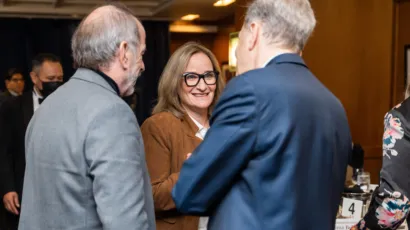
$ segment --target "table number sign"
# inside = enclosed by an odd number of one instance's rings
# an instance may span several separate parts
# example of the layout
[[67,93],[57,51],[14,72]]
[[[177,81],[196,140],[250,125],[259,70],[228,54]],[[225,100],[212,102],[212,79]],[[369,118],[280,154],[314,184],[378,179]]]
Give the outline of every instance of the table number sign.
[[[353,226],[359,222],[361,220],[359,219],[336,219],[336,223],[335,230],[350,230],[352,226]],[[408,228],[406,222],[404,224],[397,229],[399,230],[408,230]]]
[[346,198],[343,198],[342,209],[342,216],[344,217],[348,217],[354,219],[360,219],[362,215],[363,201]]
[[336,219],[336,223],[335,230],[350,230],[352,226],[353,226],[359,222],[361,220],[359,219]]

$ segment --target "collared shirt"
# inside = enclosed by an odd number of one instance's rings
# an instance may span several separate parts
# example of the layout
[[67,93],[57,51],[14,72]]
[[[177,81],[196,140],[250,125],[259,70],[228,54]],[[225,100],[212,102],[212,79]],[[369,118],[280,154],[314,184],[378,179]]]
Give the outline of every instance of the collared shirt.
[[14,96],[19,96],[17,93],[11,90],[8,90],[11,95]]
[[280,55],[284,54],[287,52],[283,52],[279,53],[273,56],[265,62],[265,64],[260,68],[263,68],[267,66],[271,61]]
[[191,116],[190,117],[197,126],[198,127],[198,131],[196,133],[196,137],[197,137],[203,140],[209,128],[204,127],[204,126],[197,121]]
[[113,88],[118,95],[120,95],[119,87],[118,86],[114,80],[102,72],[97,70],[92,70],[95,72],[101,76],[102,76],[104,80],[106,80],[109,85]]
[[39,99],[43,99],[43,97],[39,95],[39,94],[36,89],[37,88],[33,88],[33,94],[32,92],[33,97],[32,95],[33,99],[33,107],[34,111],[32,112],[35,112],[39,107],[40,106]]
[[[204,126],[197,121],[191,116],[190,117],[193,121],[198,127],[198,131],[196,133],[196,137],[197,137],[203,140],[209,128],[204,127]],[[198,230],[207,230],[208,219],[210,219],[207,217],[200,217],[199,222]]]
[[268,60],[262,67],[263,68],[267,66],[274,58],[278,56],[279,55],[276,55],[274,56],[269,59]]

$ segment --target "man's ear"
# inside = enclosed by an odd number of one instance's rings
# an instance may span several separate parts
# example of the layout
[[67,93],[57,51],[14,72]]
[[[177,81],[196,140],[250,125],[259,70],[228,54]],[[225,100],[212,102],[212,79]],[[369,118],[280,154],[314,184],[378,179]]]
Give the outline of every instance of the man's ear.
[[261,28],[260,27],[259,23],[253,22],[249,24],[249,31],[250,35],[248,40],[247,42],[248,50],[250,51],[254,49],[259,39],[259,33]]
[[32,81],[33,84],[36,85],[38,78],[36,73],[32,71],[30,73],[30,77]]
[[129,44],[126,42],[124,41],[120,43],[118,54],[119,55],[119,59],[121,67],[125,70],[129,69],[130,61],[128,56]]

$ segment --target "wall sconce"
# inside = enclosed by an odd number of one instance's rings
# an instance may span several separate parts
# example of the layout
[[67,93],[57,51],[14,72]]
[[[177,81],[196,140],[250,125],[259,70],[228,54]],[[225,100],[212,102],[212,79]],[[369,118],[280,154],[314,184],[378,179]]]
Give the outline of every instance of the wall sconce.
[[237,61],[236,58],[235,53],[238,43],[239,38],[238,37],[238,32],[233,32],[235,33],[231,33],[229,37],[229,71],[231,72],[235,72],[236,70]]

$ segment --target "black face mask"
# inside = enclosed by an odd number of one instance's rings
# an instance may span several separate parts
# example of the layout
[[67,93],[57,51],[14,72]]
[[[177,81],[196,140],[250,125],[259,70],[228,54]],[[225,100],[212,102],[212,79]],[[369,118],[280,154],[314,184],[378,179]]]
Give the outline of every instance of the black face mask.
[[43,98],[45,98],[47,97],[52,93],[59,87],[64,83],[62,82],[57,81],[53,82],[42,82],[42,88],[44,89],[40,90],[40,91],[43,96]]

